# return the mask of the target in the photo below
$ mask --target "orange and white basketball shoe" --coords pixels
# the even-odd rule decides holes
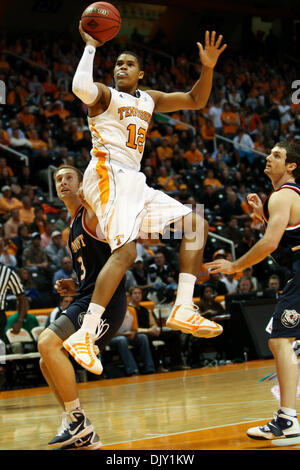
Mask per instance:
[[[211,338],[220,335],[223,331],[222,326],[215,322],[207,319],[202,316],[198,313],[199,308],[193,304],[184,304],[182,305],[175,305],[172,309],[168,318],[166,322],[166,326],[172,329],[181,331],[184,333],[191,334],[196,337]]]
[[[101,319],[99,325],[97,329],[98,331],[94,334],[86,331],[81,328],[73,334],[66,340],[63,342],[63,346],[76,361],[79,364],[88,371],[97,375],[101,375],[103,369],[102,364],[100,360],[97,356],[99,350],[97,346],[95,345],[95,341],[101,337],[109,329],[109,325],[102,320]]]

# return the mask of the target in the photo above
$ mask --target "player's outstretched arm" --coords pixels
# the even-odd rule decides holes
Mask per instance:
[[[156,112],[171,112],[184,109],[201,109],[206,105],[210,95],[212,87],[213,75],[214,68],[220,55],[228,45],[222,43],[223,36],[219,35],[216,41],[216,33],[214,30],[210,35],[210,31],[206,31],[205,36],[205,44],[204,48],[200,42],[196,43],[199,49],[199,55],[202,65],[201,76],[190,91],[186,93],[181,92],[167,93],[151,90],[147,92],[154,98]]]
[[[254,265],[260,262],[277,249],[281,239],[288,224],[292,205],[291,190],[284,189],[279,192],[274,192],[269,199],[269,219],[265,234],[253,247],[240,258],[233,262],[223,259],[210,262],[205,264],[211,273],[219,273],[230,274],[242,271],[246,268]]]
[[[105,102],[105,98],[110,99],[110,93],[107,87],[103,84],[93,82],[93,64],[96,48],[101,46],[104,44],[96,40],[84,31],[80,21],[79,26],[79,31],[83,40],[86,45],[72,82],[72,91],[81,101],[90,107],[97,103],[98,101]]]

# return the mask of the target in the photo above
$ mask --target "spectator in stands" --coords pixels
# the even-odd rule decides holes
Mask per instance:
[[[53,290],[56,294],[56,290],[54,290],[54,286],[57,280],[63,279],[67,279],[71,278],[76,281],[76,274],[74,270],[73,271],[72,261],[70,257],[66,256],[62,258],[61,264],[61,268],[57,270],[54,274],[52,282]]]
[[[19,129],[14,129],[12,135],[10,139],[10,145],[18,151],[27,154],[25,155],[30,155],[29,149],[30,150],[32,150],[32,145],[30,141],[30,140],[25,137],[19,137]]]
[[[280,118],[280,122],[281,130],[284,130],[288,128],[290,124],[292,119],[291,114],[291,108],[287,101],[285,97],[282,97],[279,104],[278,109]]]
[[[235,136],[237,131],[240,124],[240,120],[238,114],[232,110],[231,105],[230,107],[229,103],[225,103],[223,107],[223,111],[221,115],[221,117],[223,128],[223,134],[227,139],[231,139],[232,140]],[[228,143],[224,143],[225,147],[228,148]]]
[[[239,257],[241,256],[249,250],[257,241],[257,236],[256,236],[254,231],[251,227],[247,226],[245,226],[243,235],[242,240],[238,242],[237,249],[237,256]]]
[[[239,109],[241,106],[243,99],[242,94],[237,90],[235,86],[231,86],[228,92],[228,99],[229,103],[234,110],[239,110]]]
[[[12,196],[12,191],[10,186],[5,186],[1,188],[2,196],[1,198],[0,196],[0,216],[5,217],[7,217],[12,210],[16,208],[19,209],[23,206],[22,202],[18,199],[16,197]]]
[[[228,220],[226,225],[224,227],[221,232],[221,235],[230,240],[231,240],[236,244],[242,241],[243,235],[240,230],[238,226],[238,218],[234,215]]]
[[[17,179],[17,183],[23,187],[21,188],[24,188],[30,186],[34,189],[36,189],[39,187],[35,185],[37,182],[35,177],[32,173],[30,166],[23,165],[20,172],[16,175]]]
[[[11,179],[14,175],[14,173],[11,167],[7,165],[7,161],[6,158],[2,157],[0,157],[0,177],[4,176],[3,175],[3,172],[6,171]]]
[[[54,223],[54,230],[56,231],[63,232],[68,226],[69,228],[68,211],[65,209],[67,208],[61,208],[59,212],[58,213],[58,217]]]
[[[61,232],[57,231],[53,231],[51,234],[51,240],[45,249],[45,253],[46,253],[49,259],[50,263],[50,269],[55,271],[59,269],[62,265],[62,260],[64,257],[68,257],[68,250],[62,238]]]
[[[170,147],[169,142],[167,138],[163,138],[160,145],[156,148],[158,158],[161,164],[164,160],[168,158],[172,158],[173,154],[173,150],[171,146]]]
[[[18,233],[18,229],[21,223],[20,221],[19,214],[19,209],[15,208],[10,212],[10,216],[7,220],[4,225],[5,237],[9,239],[11,239],[17,237]]]
[[[268,284],[267,285],[268,289],[275,290],[278,294],[280,290],[280,284],[281,284],[279,276],[275,274],[271,274],[268,280]]]
[[[19,218],[20,222],[29,226],[34,220],[35,215],[33,206],[32,206],[30,198],[26,195],[22,197],[23,208],[22,206],[19,210]]]
[[[192,143],[191,141],[190,147],[189,149],[185,151],[184,156],[187,161],[191,164],[200,164],[204,159],[203,155],[199,150],[195,141],[193,141]]]
[[[214,104],[213,103],[209,109],[208,114],[208,115],[210,119],[211,119],[216,132],[216,134],[222,134],[222,129],[223,129],[221,117],[223,110],[222,108],[220,99],[217,99]]]
[[[243,277],[250,279],[252,286],[252,290],[257,290],[259,286],[258,285],[258,279],[254,276],[253,275],[253,268],[251,267],[249,267],[243,270]]]
[[[37,318],[35,315],[28,313],[29,305],[28,298],[27,300],[26,296],[24,302],[26,306],[26,312],[24,316],[23,315],[22,324],[19,320],[20,317],[20,313],[18,312],[8,317],[4,333],[5,333],[12,328],[13,328],[16,323],[20,325],[20,328],[25,329],[31,336],[31,330],[35,327],[39,326],[39,323]],[[5,342],[8,342],[6,338],[4,336]]]
[[[142,366],[142,372],[145,374],[155,373],[155,367],[147,335],[143,334],[137,332],[138,324],[135,309],[128,305],[126,314],[123,322],[116,336],[110,341],[109,346],[116,349],[120,355],[122,361],[125,369],[126,376],[138,375],[140,371],[133,354],[129,348],[129,345],[136,347],[138,350],[141,358]]]
[[[53,322],[58,318],[60,317],[64,310],[66,310],[69,305],[73,302],[74,298],[75,297],[69,296],[61,296],[59,299],[59,305],[52,310],[48,316],[44,326],[45,329]]]
[[[17,261],[17,265],[20,267],[22,264],[22,257],[24,249],[29,247],[28,246],[30,245],[31,241],[31,234],[29,233],[28,226],[25,224],[20,224],[18,228],[18,231],[17,236],[12,239],[12,242],[14,246],[14,253],[13,253],[16,257]]]
[[[151,264],[148,269],[147,283],[149,286],[151,291],[155,293],[160,301],[168,294],[171,296],[173,292],[177,287],[175,280],[175,274],[173,270],[166,261],[165,253],[161,251],[157,251],[154,256],[154,263]]]
[[[235,292],[232,293],[235,294],[249,294],[254,290],[253,285],[251,281],[252,280],[247,277],[242,276],[238,281],[238,286]]]
[[[39,232],[34,232],[31,237],[31,242],[30,246],[23,251],[23,266],[28,268],[31,272],[40,270],[47,270],[49,263],[45,251],[41,246],[41,237]]]
[[[45,232],[45,225],[47,218],[41,206],[37,206],[35,207],[34,208],[34,215],[35,213],[34,221],[29,226],[30,233],[31,232],[38,232],[41,234],[40,235]]]
[[[231,158],[223,143],[219,143],[216,149],[211,154],[211,158],[216,162],[218,167],[221,167],[221,163],[223,164],[225,163],[226,165],[230,164],[231,160]]]
[[[213,211],[217,212],[219,210],[220,206],[219,200],[217,195],[213,186],[209,184],[205,184],[207,185],[203,185],[203,191],[204,189],[203,195],[201,199],[201,203],[204,204],[204,208]]]
[[[237,160],[240,161],[240,159],[246,158],[251,166],[254,161],[256,157],[256,156],[252,151],[251,149],[254,149],[254,143],[252,139],[248,133],[241,127],[240,127],[236,135],[233,140],[234,142],[234,148],[236,152]],[[248,148],[240,147],[244,146]]]
[[[41,139],[36,129],[32,129],[28,134],[29,134],[29,140],[32,146],[33,150],[40,150],[40,149],[45,147],[46,148],[48,147],[46,142]]]
[[[203,283],[203,287],[207,285],[208,285],[214,289],[214,295],[226,296],[227,292],[227,288],[225,284],[221,279],[222,276],[218,273],[209,273],[209,277],[208,280]],[[213,256],[212,260],[217,259],[217,256],[215,259]]]
[[[41,294],[37,288],[32,276],[31,272],[26,268],[20,268],[18,272],[19,276],[24,288],[24,291],[25,295],[29,302],[33,299],[40,298],[41,298]]]
[[[219,179],[215,177],[215,173],[213,169],[209,168],[206,173],[205,180],[204,178],[203,185],[204,187],[208,185],[212,187],[214,191],[215,191],[221,188],[222,186],[222,184]]]
[[[49,220],[45,222],[45,230],[41,235],[41,247],[45,250],[50,242],[52,241],[52,234],[54,230],[54,222]]]
[[[206,150],[210,153],[212,153],[214,149],[214,137],[216,133],[216,131],[213,125],[213,123],[211,119],[206,119],[206,120],[201,127],[200,132],[201,132],[201,136],[203,140]]]
[[[163,164],[159,169],[159,175],[157,178],[157,182],[161,190],[162,190],[168,194],[171,195],[178,192],[178,184],[176,180],[172,175],[168,176],[166,167]]]
[[[153,313],[141,304],[143,293],[141,288],[137,287],[132,287],[129,291],[130,294],[129,299],[129,305],[135,309],[137,317],[138,325],[137,332],[147,335],[152,346],[152,352],[154,356],[156,355],[156,365],[159,372],[168,371],[162,367],[158,367],[159,361],[153,346],[153,340],[158,339],[165,342],[170,354],[170,366],[172,370],[180,370],[189,369],[189,367],[183,364],[182,351],[182,343],[181,339],[182,337],[181,332],[167,329],[161,330],[158,325],[158,323]]]
[[[184,184],[180,184],[179,187],[178,199],[181,203],[186,204],[188,203],[188,201],[191,196],[191,192],[189,190],[187,185],[183,183]]]
[[[230,294],[236,291],[238,287],[238,281],[239,280],[235,279],[236,274],[235,273],[233,274],[228,274],[222,275],[220,279],[225,285],[227,289],[227,294]]]
[[[248,217],[244,212],[238,199],[236,192],[231,189],[231,190],[227,191],[227,196],[224,202],[221,203],[221,211],[223,220],[226,224],[234,216],[235,216],[237,220],[242,220],[247,218]]]
[[[148,286],[147,281],[147,269],[145,265],[144,261],[142,257],[137,257],[131,269],[133,275],[137,286],[144,290],[143,296],[144,295],[145,297],[147,290]]]
[[[201,300],[196,303],[202,315],[207,317],[211,319],[217,315],[224,314],[225,310],[221,303],[214,300],[215,296],[215,287],[208,282],[202,285]]]
[[[8,248],[8,240],[4,239],[5,238],[0,238],[0,263],[1,263],[6,266],[13,269],[17,266],[17,261],[15,256],[9,253]]]

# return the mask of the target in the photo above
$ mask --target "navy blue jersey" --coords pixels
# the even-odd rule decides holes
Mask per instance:
[[[100,239],[89,231],[85,223],[85,218],[86,210],[82,205],[78,210],[70,225],[70,231],[68,243],[72,258],[73,266],[77,276],[79,285],[78,290],[78,294],[81,296],[91,295],[93,292],[95,284],[98,274],[112,253],[109,244]],[[118,296],[125,292],[125,279],[123,279],[115,293],[109,305],[116,303]]]
[[[292,271],[299,270],[300,250],[300,220],[297,224],[286,227],[285,231],[280,241],[278,248],[271,255],[277,263],[282,266],[286,267]],[[300,195],[300,185],[296,183],[285,183],[278,189],[276,191],[286,188],[296,191]],[[263,216],[265,221],[268,222],[269,218],[268,204],[270,196],[272,195],[274,191],[264,200],[263,206]],[[294,252],[293,249],[297,249]]]

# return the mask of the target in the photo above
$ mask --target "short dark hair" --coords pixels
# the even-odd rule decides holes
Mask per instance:
[[[57,168],[58,169],[54,172],[53,177],[53,178],[56,183],[56,176],[58,172],[62,169],[69,169],[75,171],[78,177],[79,182],[81,182],[83,179],[83,173],[77,168],[71,165],[65,164],[64,164]]]
[[[293,142],[287,141],[280,141],[274,145],[274,147],[276,146],[282,148],[286,150],[286,163],[296,163],[297,165],[296,169],[294,170],[293,171],[292,176],[296,179],[300,178],[300,145]]]
[[[131,55],[136,58],[136,59],[138,63],[140,71],[141,70],[143,70],[143,61],[142,59],[136,52],[128,50],[125,50],[120,53],[117,58],[116,61],[117,63],[118,58],[123,54]]]

